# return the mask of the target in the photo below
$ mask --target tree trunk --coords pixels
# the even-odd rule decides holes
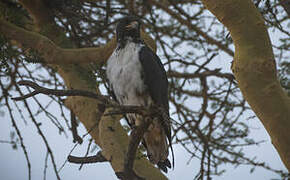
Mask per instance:
[[[262,17],[257,10],[251,0],[203,0],[203,2],[208,9],[227,27],[231,34],[235,47],[235,54],[232,69],[233,72],[244,97],[248,102],[253,110],[264,125],[271,138],[272,142],[279,154],[288,171],[290,171],[290,100],[280,85],[277,76],[274,57],[270,40]]]

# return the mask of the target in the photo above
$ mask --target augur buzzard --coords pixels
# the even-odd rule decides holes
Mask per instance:
[[[112,90],[116,100],[122,105],[129,105],[150,106],[154,105],[162,108],[168,118],[157,117],[153,117],[152,122],[145,133],[142,141],[147,150],[147,155],[151,163],[156,164],[159,168],[165,172],[167,172],[167,168],[171,168],[171,164],[168,158],[168,149],[171,148],[171,125],[169,115],[168,92],[168,82],[165,70],[158,56],[145,44],[140,35],[140,27],[141,23],[139,19],[133,16],[129,16],[119,20],[116,28],[117,42],[117,46],[107,63],[107,69],[106,73]],[[140,115],[131,113],[126,115],[128,122],[131,127],[137,126],[145,119]]]

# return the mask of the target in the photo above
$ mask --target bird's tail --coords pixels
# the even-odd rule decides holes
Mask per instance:
[[[149,159],[153,164],[157,164],[158,167],[165,172],[167,172],[167,167],[171,169],[171,164],[169,160],[167,159],[168,155],[168,151],[169,147],[167,137],[163,127],[158,119],[159,118],[154,118],[153,122],[150,125],[147,132],[145,132],[144,137],[144,144],[147,150],[147,155]]]

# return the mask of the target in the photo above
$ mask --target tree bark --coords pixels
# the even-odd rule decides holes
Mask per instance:
[[[251,0],[203,0],[204,5],[227,27],[231,34],[235,47],[235,52],[234,61],[232,67],[233,72],[244,97],[248,102],[253,110],[264,125],[271,138],[272,142],[279,154],[284,164],[290,172],[290,100],[280,85],[277,79],[275,63],[274,57],[271,44],[267,30],[262,17],[257,10]]]

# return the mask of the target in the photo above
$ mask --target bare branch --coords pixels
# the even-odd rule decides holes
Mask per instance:
[[[221,74],[220,69],[218,69],[211,71],[207,71],[200,73],[188,73],[184,72],[182,73],[174,71],[171,71],[167,72],[168,77],[181,78],[197,78],[209,76],[213,76],[222,78],[226,78],[232,81],[233,80],[235,79],[234,75],[230,73],[222,73]]]
[[[118,104],[116,103],[108,98],[108,97],[100,95],[97,94],[92,92],[81,90],[58,90],[46,88],[40,86],[32,81],[23,80],[18,82],[19,85],[24,86],[30,87],[34,89],[35,91],[26,95],[20,97],[12,98],[12,99],[17,101],[25,99],[33,96],[39,94],[39,93],[48,95],[65,96],[81,96],[93,98],[98,100],[104,103],[105,104]]]
[[[231,56],[234,56],[234,52],[225,45],[211,37],[206,33],[204,32],[199,28],[193,24],[191,23],[192,22],[183,18],[178,14],[174,12],[165,5],[162,3],[158,1],[154,0],[150,0],[150,3],[152,3],[152,5],[155,5],[159,8],[163,10],[173,17],[177,19],[180,23],[185,25],[192,29],[198,34],[200,35],[207,40],[208,43],[216,45],[218,47]]]
[[[100,162],[106,162],[108,161],[102,154],[100,150],[96,155],[92,156],[84,157],[78,157],[70,155],[68,157],[68,162],[79,164],[95,163]]]
[[[105,115],[114,115],[130,113],[135,113],[143,115],[152,115],[157,114],[159,113],[158,108],[150,107],[136,106],[130,105],[122,106],[117,103],[109,98],[108,96],[99,95],[95,93],[88,91],[72,89],[74,90],[58,90],[42,87],[31,81],[23,80],[18,82],[19,85],[30,87],[34,89],[34,91],[28,94],[18,97],[11,98],[14,100],[19,101],[33,96],[41,93],[42,94],[60,96],[82,96],[91,98],[96,99],[100,101],[100,104],[104,105],[106,107],[112,107],[115,109],[114,110],[104,114]]]
[[[150,124],[151,123],[150,118],[143,117],[144,119],[143,123],[142,123],[138,126],[134,127],[130,135],[130,139],[127,153],[126,154],[124,162],[124,171],[122,172],[116,172],[117,177],[123,180],[129,180],[127,179],[134,180],[144,180],[144,178],[139,177],[133,170],[134,162],[137,150],[137,149],[144,134],[147,130]]]
[[[5,94],[7,95],[5,96],[4,97],[6,105],[7,108],[12,122],[12,126],[13,126],[20,140],[20,144],[22,149],[24,153],[25,158],[27,163],[28,171],[28,179],[31,180],[31,165],[27,150],[25,145],[24,144],[23,138],[19,129],[17,125],[16,121],[12,112],[12,108],[10,106],[8,99],[7,93],[8,93],[6,89],[4,87],[2,83],[0,83],[0,87],[4,95]]]
[[[290,0],[279,0],[280,2],[280,3],[286,12],[287,12],[289,18],[290,16]]]
[[[96,48],[89,48],[69,49],[65,49],[58,46],[56,44],[46,37],[34,32],[28,31],[22,28],[16,26],[0,18],[0,32],[9,38],[15,40],[20,43],[27,48],[32,48],[38,50],[39,54],[44,58],[46,63],[53,64],[74,64],[94,62],[99,63],[103,63],[110,56],[116,45],[115,37],[104,46]]]
[[[82,144],[83,140],[78,134],[77,129],[78,123],[77,125],[76,117],[72,111],[70,111],[71,115],[71,129],[73,137],[73,141],[74,143],[77,142],[80,144]]]

